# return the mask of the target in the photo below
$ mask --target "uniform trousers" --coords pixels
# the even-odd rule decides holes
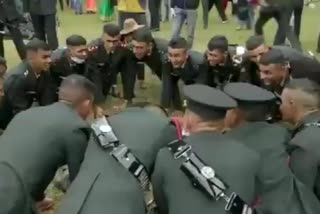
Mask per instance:
[[[17,23],[7,22],[6,25],[11,35],[13,41],[15,45],[17,51],[20,57],[20,59],[24,60],[26,58],[26,54],[25,45],[23,41],[23,37],[18,27],[18,25]],[[1,31],[5,31],[4,30],[5,25],[0,21],[0,52],[0,56],[5,57],[4,45],[3,38],[4,40],[4,36],[1,32]]]
[[[150,29],[159,29],[160,27],[160,16],[161,0],[149,0],[148,7],[149,5],[150,19]]]
[[[225,12],[223,8],[222,0],[202,0],[203,14],[203,23],[205,30],[208,26],[209,13],[213,6],[215,5],[219,14],[219,15],[222,20],[222,21],[226,21],[227,19]]]
[[[47,42],[52,50],[56,50],[58,47],[58,40],[56,28],[56,14],[44,15],[39,15],[31,14],[31,17],[35,32],[37,38],[43,41]]]

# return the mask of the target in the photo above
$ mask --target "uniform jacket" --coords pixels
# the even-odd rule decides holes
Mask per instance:
[[[21,19],[22,18],[17,9],[17,7],[14,0],[3,0],[1,4],[0,2],[0,22],[3,22],[10,21],[10,22]]]
[[[219,88],[230,82],[236,82],[239,80],[240,76],[240,66],[234,63],[232,60],[230,55],[229,54],[225,64],[222,65],[210,66],[207,60],[204,60],[200,67],[198,82],[207,85],[211,87]]]
[[[87,63],[88,62],[81,63],[83,64],[78,64],[72,61],[69,56],[68,54],[68,50],[64,48],[62,49],[58,49],[53,52],[51,57],[52,61],[52,64],[50,70],[50,76],[51,80],[50,83],[53,84],[53,88],[52,92],[56,95],[59,87],[64,77],[66,77],[72,74],[77,74],[85,76],[90,79],[88,75],[89,73],[89,67]]]
[[[46,72],[41,73],[37,79],[34,73],[31,69],[27,62],[22,62],[14,68],[8,72],[8,76],[5,78],[4,87],[4,91],[5,95],[4,100],[10,106],[11,112],[14,115],[19,112],[27,109],[31,107],[35,101],[41,106],[51,104],[53,99],[50,92],[50,87],[48,87],[50,80],[50,75]]]
[[[47,187],[54,177],[57,169],[61,166],[67,164],[69,168],[71,182],[78,172],[81,163],[83,159],[90,133],[90,128],[86,122],[70,107],[63,103],[56,103],[49,106],[33,108],[18,114],[11,122],[1,137],[0,142],[0,161],[11,166],[16,175],[25,187],[26,190],[33,200],[38,201],[43,200],[43,194]],[[14,202],[15,195],[10,198],[6,198],[6,201],[0,201],[0,213],[5,213],[1,211],[5,203]],[[9,194],[5,191],[3,184],[0,183],[0,194]],[[6,175],[0,172],[1,177]],[[20,192],[24,192],[21,188]]]
[[[307,214],[318,213],[320,210],[320,204],[315,197],[291,172],[288,166],[288,157],[285,146],[290,139],[290,133],[286,128],[276,124],[269,124],[266,122],[248,122],[235,129],[231,130],[228,134],[246,146],[259,154],[262,162],[258,179],[258,192],[260,200],[259,209],[260,213],[267,213],[278,214],[287,213],[298,214],[303,213]]]
[[[182,68],[178,69],[174,69],[170,61],[166,59],[163,65],[162,77],[161,100],[161,105],[166,108],[171,108],[179,110],[182,109],[182,98],[180,94],[180,90],[178,85],[178,81],[181,80],[185,86],[186,85],[194,84],[199,74],[199,66],[203,60],[203,55],[198,52],[194,51],[190,51],[189,56],[186,62]]]
[[[209,166],[212,167],[215,172],[229,187],[226,193],[236,192],[245,201],[249,204],[254,201],[256,189],[255,188],[255,182],[258,174],[260,163],[258,154],[247,148],[229,137],[217,132],[202,132],[193,134],[184,139],[186,143],[192,146],[192,150]],[[154,172],[152,177],[155,200],[159,207],[159,213],[164,214],[172,213],[177,214],[212,213],[227,214],[224,208],[226,204],[223,200],[216,201],[208,199],[204,193],[193,187],[190,181],[182,171],[180,167],[184,159],[174,160],[172,153],[166,148],[162,148],[158,154]]]
[[[57,0],[23,0],[24,4],[25,11],[31,13],[29,14],[38,15],[52,15],[56,13]]]
[[[112,213],[123,214],[141,214],[145,213],[144,200],[143,192],[140,187],[139,183],[133,175],[112,157],[109,155],[109,151],[105,151],[98,145],[96,141],[91,140],[88,147],[84,162],[76,179],[69,188],[62,201],[60,208],[57,213],[62,214],[100,214],[102,210]],[[150,174],[153,169],[156,156],[158,150],[174,139],[175,131],[173,128],[168,126],[168,119],[150,112],[137,108],[130,108],[123,112],[112,116],[107,119],[121,143],[125,144],[144,165]]]
[[[315,193],[320,201],[320,173],[319,168],[320,164],[319,135],[319,128],[315,125],[308,127],[304,126],[307,124],[314,123],[318,123],[320,120],[320,113],[318,112],[308,114],[297,128],[293,137],[288,146],[288,150],[290,155],[290,166],[293,172],[309,189]]]
[[[104,102],[105,98],[109,93],[112,85],[116,84],[117,75],[120,73],[122,78],[121,77],[125,97],[128,93],[127,84],[126,82],[130,71],[128,61],[128,55],[131,53],[126,48],[120,47],[116,49],[113,53],[107,53],[104,47],[103,41],[100,39],[96,39],[90,43],[92,50],[89,49],[88,61],[89,71],[88,75],[90,80],[94,82],[99,92],[97,97],[98,102]]]

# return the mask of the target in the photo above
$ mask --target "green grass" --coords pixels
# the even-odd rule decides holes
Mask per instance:
[[[236,43],[243,44],[246,39],[253,33],[249,31],[236,31],[235,29],[237,25],[235,19],[229,15],[229,24],[222,24],[220,20],[217,16],[217,12],[213,10],[210,15],[209,26],[208,30],[203,30],[202,25],[202,15],[200,9],[199,11],[196,34],[195,36],[194,49],[201,51],[204,51],[208,40],[213,36],[217,34],[222,34],[226,35],[230,43]],[[102,27],[104,23],[100,21],[97,15],[74,15],[72,11],[68,10],[59,14],[61,25],[59,29],[59,36],[60,46],[64,46],[66,37],[72,34],[80,34],[86,37],[89,41],[98,37],[101,35]],[[301,38],[301,41],[305,50],[310,50],[315,51],[318,33],[320,30],[319,21],[319,10],[320,4],[318,4],[316,9],[305,8],[303,19]],[[159,82],[155,76],[151,75],[147,75],[148,90],[138,90],[138,99],[143,99],[158,103],[159,97]],[[6,57],[10,68],[20,61],[16,53],[16,51],[11,41],[5,41]],[[155,37],[169,38],[171,33],[171,22],[161,24],[161,32],[155,33]],[[276,28],[275,22],[270,21],[265,28],[265,35],[268,42],[272,42]],[[50,187],[49,195],[56,199],[62,194],[51,188]],[[106,104],[110,107],[110,103],[114,104],[120,101],[113,99]]]

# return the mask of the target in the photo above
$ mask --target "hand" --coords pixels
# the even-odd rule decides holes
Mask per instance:
[[[48,210],[52,208],[54,204],[54,203],[53,199],[49,198],[45,197],[47,198],[45,198],[41,201],[40,202],[36,202],[35,206],[38,213],[39,211],[40,213]]]
[[[174,8],[171,8],[170,10],[172,18],[173,17],[177,16],[176,15]]]

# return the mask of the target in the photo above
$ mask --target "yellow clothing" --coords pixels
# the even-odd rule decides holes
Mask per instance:
[[[145,13],[146,11],[146,0],[118,0],[118,11],[124,12],[139,13]]]

